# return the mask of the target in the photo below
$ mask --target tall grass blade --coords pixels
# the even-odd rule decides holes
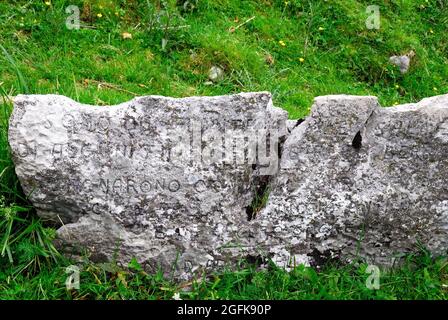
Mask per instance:
[[[19,69],[14,59],[13,58],[4,47],[0,44],[0,48],[7,61],[10,63],[14,70],[18,78],[22,93],[30,93],[29,88],[27,84],[23,75]]]

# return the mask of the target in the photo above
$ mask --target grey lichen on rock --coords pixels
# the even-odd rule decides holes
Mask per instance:
[[[85,248],[94,260],[110,260],[114,257],[125,266],[134,257],[152,271],[160,268],[169,273],[176,264],[176,278],[188,278],[195,271],[206,268],[213,269],[244,256],[249,241],[246,208],[252,202],[254,182],[259,174],[273,174],[278,168],[277,152],[261,160],[248,155],[269,138],[273,141],[272,148],[276,152],[276,133],[280,137],[286,134],[286,112],[273,106],[269,93],[259,92],[216,97],[196,97],[177,99],[158,96],[141,97],[116,106],[101,107],[84,105],[62,96],[50,95],[16,96],[14,112],[10,120],[9,138],[17,173],[24,191],[29,197],[40,216],[65,223],[58,231],[58,241],[66,252],[73,248],[75,255],[78,248]]]
[[[340,96],[316,97],[310,116],[304,122],[294,129],[284,144],[280,170],[273,183],[267,207],[262,211],[258,219],[258,245],[268,244],[265,251],[270,252],[281,265],[288,266],[294,261],[313,263],[317,254],[350,261],[359,257],[373,263],[391,266],[400,255],[414,250],[421,244],[437,254],[446,253],[448,248],[448,140],[448,95],[425,99],[418,103],[381,109],[375,97]]]
[[[390,265],[398,255],[415,249],[418,242],[436,253],[446,252],[448,245],[448,158],[448,95],[425,99],[418,103],[381,109],[376,97],[337,95],[316,98],[310,114],[304,121],[287,120],[287,112],[273,106],[269,92],[213,97],[196,97],[177,99],[158,96],[141,97],[116,106],[87,106],[61,96],[49,95],[16,96],[10,121],[9,138],[17,174],[23,188],[41,217],[64,222],[58,230],[58,243],[65,252],[80,255],[79,248],[86,249],[92,260],[116,260],[125,266],[134,257],[149,270],[161,268],[169,275],[174,268],[176,279],[188,279],[201,270],[215,270],[246,256],[264,256],[285,267],[300,263],[311,264],[322,263],[322,257],[349,261],[359,257],[378,264]],[[265,198],[269,194],[265,208],[248,216],[250,207],[258,197]]]

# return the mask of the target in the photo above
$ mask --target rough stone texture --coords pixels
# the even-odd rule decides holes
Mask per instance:
[[[115,258],[125,266],[134,256],[151,271],[160,267],[168,274],[175,265],[175,277],[187,280],[196,271],[214,269],[245,256],[265,256],[282,266],[289,267],[294,263],[319,264],[331,257],[349,261],[359,256],[377,264],[390,265],[399,255],[415,249],[418,241],[435,253],[446,253],[448,244],[448,95],[425,99],[418,103],[380,109],[376,97],[339,96],[316,97],[310,116],[304,121],[287,120],[286,112],[272,106],[269,93],[249,93],[230,96],[175,99],[157,96],[141,97],[117,106],[101,107],[83,105],[61,96],[17,96],[10,124],[9,139],[20,182],[41,216],[65,223],[58,231],[59,242],[66,252],[78,253],[84,247],[94,260],[103,261]],[[258,213],[259,199],[270,189],[267,206]],[[230,157],[212,159],[216,155],[229,150]],[[217,134],[213,144],[213,133],[227,133],[223,141]],[[256,144],[257,158],[250,152]],[[281,149],[280,163],[275,152]],[[264,134],[268,128],[271,132],[267,138]]]
[[[448,95],[424,99],[418,103],[380,109],[376,97],[339,96],[316,97],[310,117],[294,129],[284,144],[280,170],[272,186],[267,207],[261,212],[256,221],[258,245],[272,254],[276,262],[287,267],[294,262],[313,263],[333,258],[349,260],[362,256],[366,261],[390,266],[400,254],[416,249],[418,241],[436,254],[447,253],[448,240]]]
[[[248,221],[246,211],[254,196],[254,186],[261,175],[277,173],[278,157],[274,151],[266,160],[250,158],[244,151],[255,145],[243,139],[247,132],[250,138],[260,138],[263,144],[263,130],[272,130],[272,145],[277,152],[276,132],[279,140],[286,132],[287,112],[273,107],[269,93],[260,92],[217,97],[195,97],[178,99],[155,96],[140,97],[119,105],[104,107],[83,105],[65,97],[53,95],[19,95],[14,102],[14,111],[10,121],[9,138],[17,173],[24,191],[30,198],[40,216],[65,223],[58,231],[59,242],[64,251],[78,254],[80,248],[86,248],[93,261],[107,261],[114,258],[125,266],[134,256],[150,270],[161,268],[168,273],[176,266],[176,278],[185,279],[193,272],[206,268],[215,268],[246,254]],[[227,159],[218,156],[228,150]],[[238,159],[238,150],[244,150]],[[228,135],[219,137],[213,133]]]
[[[209,71],[209,79],[214,82],[217,82],[222,80],[224,76],[224,72],[221,68],[216,66],[212,66],[210,70]]]
[[[392,56],[389,58],[389,62],[394,65],[399,67],[400,71],[402,74],[406,74],[408,71],[411,63],[411,59],[415,56],[415,52],[411,50],[411,51],[404,55],[398,56]]]

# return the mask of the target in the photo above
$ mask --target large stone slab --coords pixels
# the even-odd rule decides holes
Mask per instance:
[[[84,105],[62,96],[52,95],[20,95],[15,98],[13,115],[10,120],[9,139],[18,177],[25,192],[41,217],[63,223],[57,234],[62,250],[79,255],[82,247],[96,261],[115,260],[125,265],[134,257],[152,271],[160,268],[168,274],[175,268],[175,276],[181,279],[190,277],[193,272],[203,269],[212,269],[250,253],[252,249],[247,211],[251,204],[260,177],[275,174],[278,168],[278,143],[286,135],[286,112],[274,107],[269,93],[260,92],[216,97],[196,97],[177,99],[158,96],[141,97],[116,106],[94,106]]]
[[[437,254],[447,254],[448,244],[448,95],[424,99],[418,103],[381,109],[376,98],[339,95],[316,98],[310,115],[305,121],[294,128],[283,146],[280,171],[272,184],[267,206],[259,215],[253,226],[258,228],[257,237],[258,246],[265,248],[279,264],[286,266],[296,263],[318,263],[328,259],[336,258],[348,261],[361,257],[370,262],[391,266],[401,254],[416,250],[420,244]]]
[[[116,260],[125,265],[134,257],[151,271],[159,268],[179,279],[187,279],[200,270],[215,270],[244,256],[261,256],[273,259],[278,265],[288,267],[297,263],[320,264],[329,259],[351,261],[359,257],[377,264],[392,265],[397,257],[422,245],[439,255],[448,252],[448,95],[425,99],[418,103],[381,109],[375,97],[337,95],[316,98],[310,116],[303,121],[286,120],[288,114],[273,106],[269,93],[260,92],[217,97],[197,97],[176,99],[157,96],[141,97],[119,105],[103,107],[83,105],[61,96],[17,96],[10,123],[9,138],[17,173],[23,188],[41,216],[61,223],[58,233],[58,242],[63,251],[79,255],[84,248],[94,261]],[[266,206],[259,211],[268,190],[269,196]]]

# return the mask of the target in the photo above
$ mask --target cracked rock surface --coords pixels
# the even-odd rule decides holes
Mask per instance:
[[[80,255],[85,248],[93,261],[107,261],[115,258],[125,266],[134,257],[152,272],[160,268],[168,273],[177,265],[176,278],[185,279],[200,269],[213,269],[237,259],[248,250],[248,225],[246,209],[251,203],[254,191],[252,187],[259,174],[274,174],[278,168],[278,156],[248,159],[250,151],[256,151],[257,139],[272,139],[273,151],[280,137],[286,134],[287,112],[273,106],[269,93],[260,92],[217,97],[195,97],[178,99],[155,96],[140,97],[119,105],[105,107],[83,105],[63,96],[49,95],[17,96],[14,102],[14,111],[10,120],[9,139],[18,176],[24,191],[29,197],[41,217],[64,222],[58,231],[58,241],[62,249],[69,254]]]
[[[294,262],[312,264],[324,259],[338,258],[348,261],[361,257],[369,262],[389,266],[402,254],[416,249],[418,242],[437,254],[447,253],[448,243],[448,95],[427,98],[418,103],[381,109],[375,97],[337,95],[316,98],[310,116],[293,130],[284,144],[279,172],[271,187],[271,193],[266,207],[257,218],[258,244],[273,255],[275,262],[287,267]]]
[[[15,98],[9,130],[9,139],[17,174],[23,188],[42,218],[64,223],[58,230],[58,246],[69,255],[79,256],[86,252],[94,262],[115,260],[126,266],[133,256],[151,272],[160,268],[168,274],[175,268],[174,278],[185,279],[202,270],[215,270],[246,256],[266,256],[285,268],[297,263],[316,264],[332,257],[347,261],[359,257],[378,264],[390,265],[398,255],[415,249],[418,242],[436,253],[445,253],[448,245],[448,95],[428,98],[418,103],[381,109],[375,97],[337,95],[316,98],[310,116],[303,121],[287,120],[287,112],[273,106],[269,92],[260,92],[214,97],[169,98],[158,96],[140,97],[116,106],[87,106],[62,96],[50,95],[20,95]],[[265,195],[267,199],[264,209],[258,206]]]

